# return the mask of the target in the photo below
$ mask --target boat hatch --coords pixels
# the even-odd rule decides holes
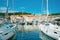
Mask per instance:
[[[47,24],[44,25],[49,26],[48,22]]]
[[[12,26],[14,25],[10,25],[10,28],[14,27]]]

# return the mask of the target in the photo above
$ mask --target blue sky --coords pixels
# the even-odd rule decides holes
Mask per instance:
[[[14,0],[14,3],[13,0],[9,0],[9,12],[15,12],[13,11],[17,12],[20,11],[21,12],[22,11],[32,13],[38,14],[46,11],[46,0],[43,1],[44,2],[43,5],[43,10],[41,10],[42,6],[41,7],[42,4],[42,0]],[[49,12],[52,13],[56,13],[60,12],[60,0],[49,0]],[[5,12],[6,6],[6,0],[0,0],[0,12]],[[13,6],[13,2],[14,4],[14,9]]]

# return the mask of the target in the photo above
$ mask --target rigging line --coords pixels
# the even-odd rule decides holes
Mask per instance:
[[[42,13],[43,7],[43,0],[42,0],[41,11]]]

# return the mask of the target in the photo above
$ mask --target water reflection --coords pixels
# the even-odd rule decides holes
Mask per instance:
[[[39,25],[18,25],[17,29],[16,34],[13,39],[14,40],[55,40],[53,38],[49,37],[43,33],[42,33],[40,29],[39,31]]]

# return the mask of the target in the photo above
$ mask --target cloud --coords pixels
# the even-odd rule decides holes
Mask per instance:
[[[13,10],[15,11],[12,10],[7,11],[10,13],[16,12],[20,12],[18,11]]]
[[[5,13],[6,11],[6,7],[0,7],[0,12]]]
[[[2,11],[8,9],[5,7],[0,7],[0,11],[1,9]],[[7,8],[10,9],[12,8]]]
[[[20,9],[25,9],[25,7],[20,7]]]
[[[4,10],[2,11],[6,10],[6,7],[0,7],[0,10]]]
[[[0,12],[5,13],[6,11],[6,7],[0,7]],[[10,10],[10,8],[8,8],[8,12],[11,13],[16,12],[20,12],[15,10]]]
[[[15,11],[9,10],[8,13],[18,12],[20,11]],[[5,13],[6,11],[5,9],[4,11],[0,11],[0,12]]]

